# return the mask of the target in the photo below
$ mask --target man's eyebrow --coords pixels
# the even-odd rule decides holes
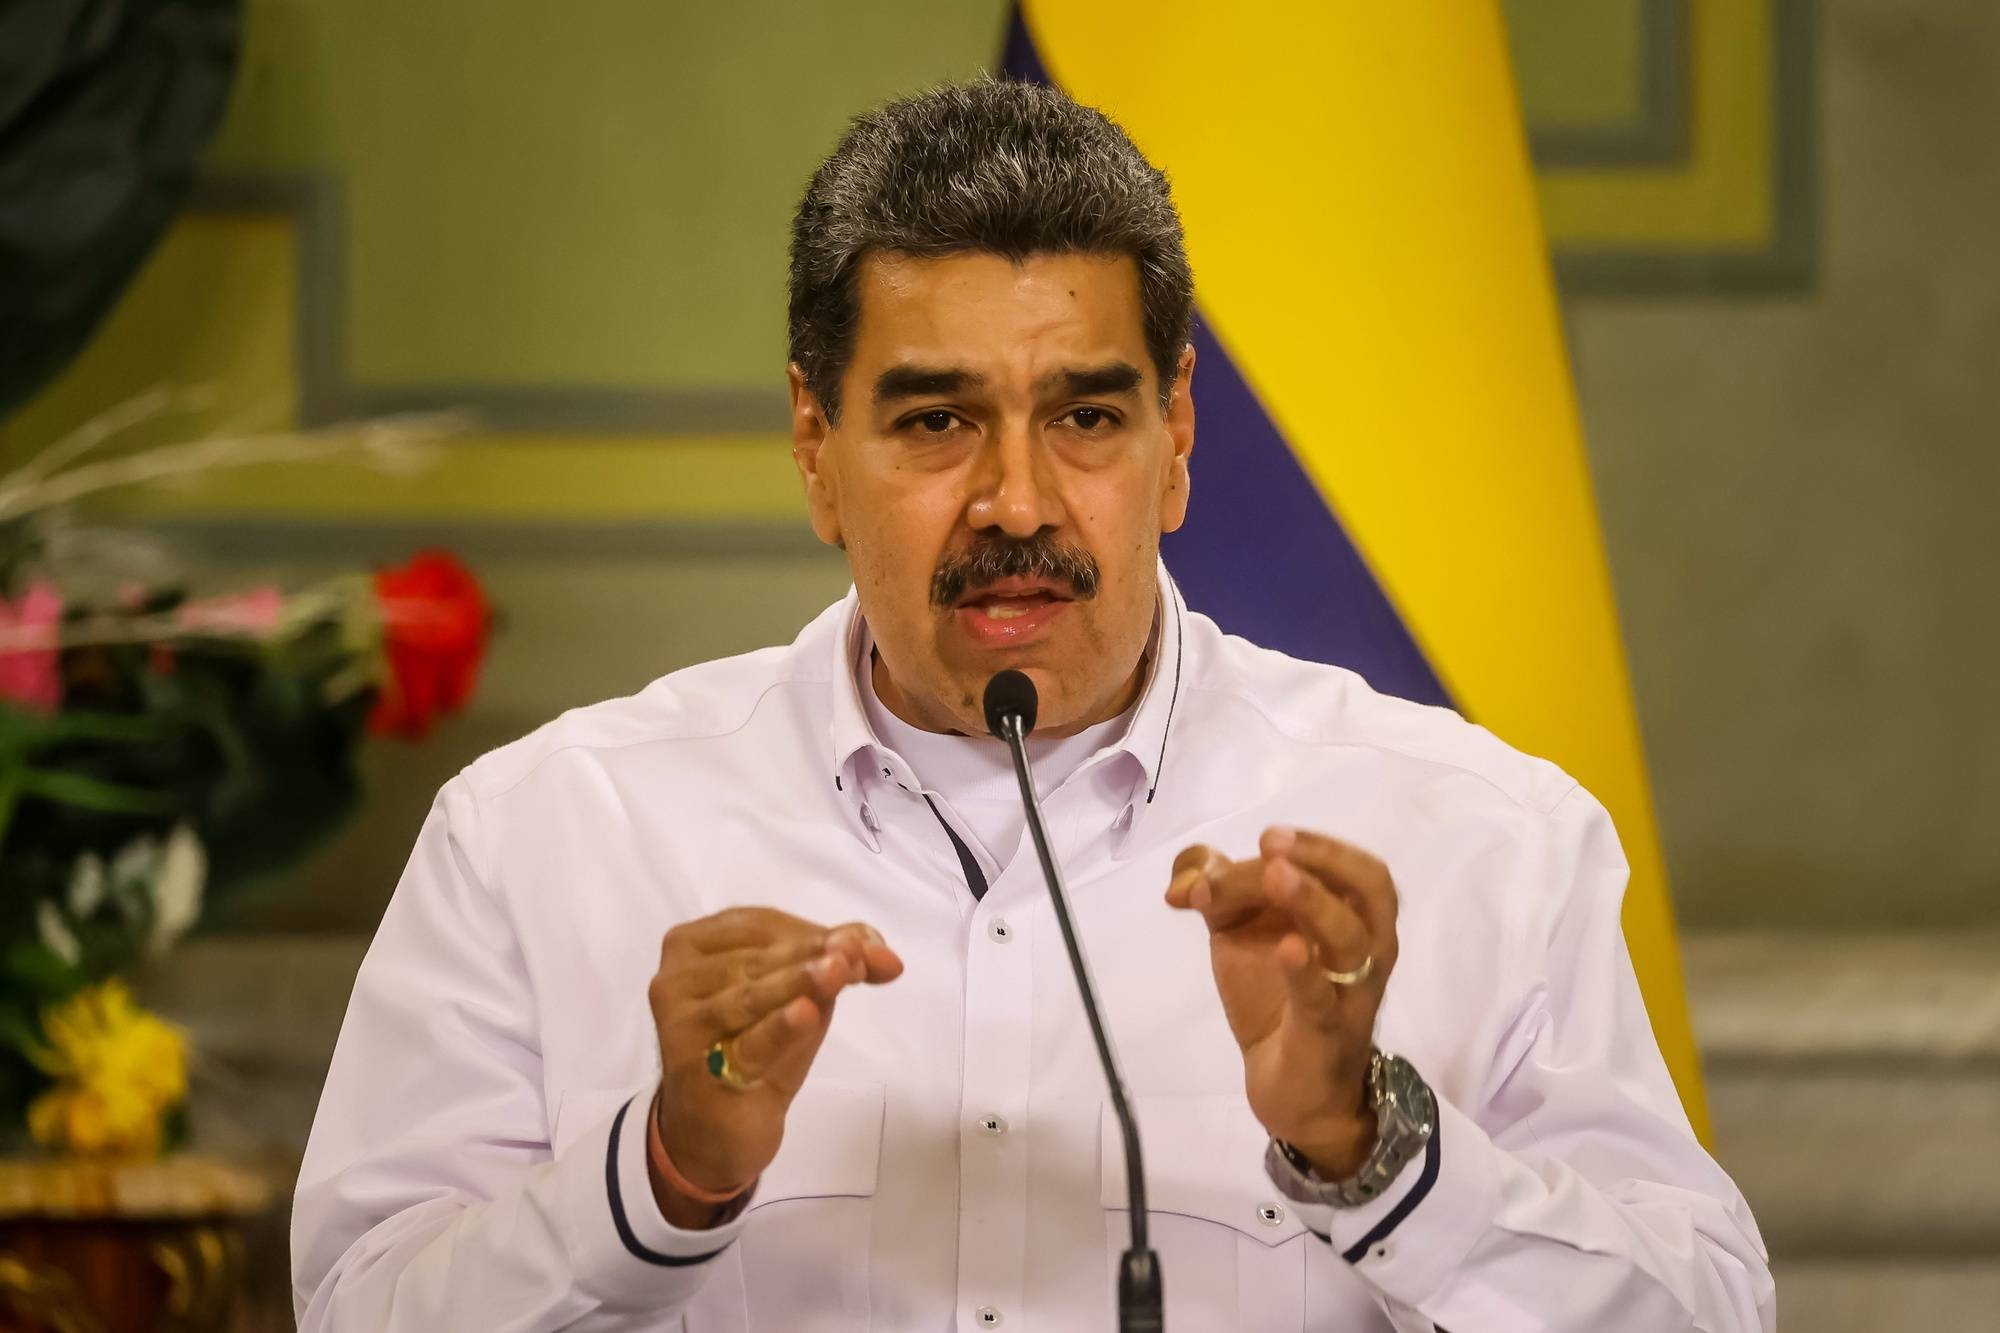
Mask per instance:
[[[1065,369],[1044,378],[1044,384],[1060,387],[1066,396],[1083,397],[1107,397],[1130,393],[1138,389],[1143,383],[1143,376],[1139,368],[1121,361],[1097,367]]]
[[[873,390],[873,399],[877,404],[901,399],[956,394],[983,384],[983,376],[964,370],[899,364],[884,371],[876,379]]]

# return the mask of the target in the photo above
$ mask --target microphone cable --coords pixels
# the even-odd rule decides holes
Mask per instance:
[[[1139,1136],[1111,1040],[1102,1020],[1088,964],[1075,931],[1062,878],[1048,841],[1025,747],[1026,736],[1034,727],[1039,695],[1030,677],[1011,669],[997,673],[987,684],[982,701],[989,731],[1009,746],[1031,836],[1038,856],[1120,1128],[1126,1167],[1131,1240],[1122,1260],[1118,1288],[1120,1333],[1162,1333],[1163,1303],[1160,1267],[1148,1244],[1148,1219]]]

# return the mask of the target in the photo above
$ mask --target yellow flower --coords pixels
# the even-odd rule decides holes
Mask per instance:
[[[186,1050],[183,1032],[136,1005],[124,983],[113,978],[44,1011],[41,1022],[48,1046],[35,1055],[36,1063],[57,1082],[29,1107],[29,1131],[39,1143],[77,1153],[151,1154],[159,1149],[165,1115],[186,1096]]]

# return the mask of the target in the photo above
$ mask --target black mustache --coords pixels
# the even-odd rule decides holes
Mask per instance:
[[[1099,565],[1087,551],[1044,535],[1024,540],[990,540],[945,558],[935,572],[930,595],[934,607],[955,608],[969,591],[1009,578],[1032,578],[1050,581],[1067,588],[1074,600],[1086,600],[1097,595],[1100,579]]]

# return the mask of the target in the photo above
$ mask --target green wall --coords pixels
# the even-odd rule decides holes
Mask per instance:
[[[613,0],[564,5],[482,0],[250,0],[250,45],[241,92],[214,159],[219,173],[337,175],[344,214],[345,358],[359,382],[772,387],[782,373],[785,248],[791,209],[809,172],[857,110],[944,77],[968,77],[997,59],[1006,11],[1004,0],[870,0],[865,5],[738,0],[723,5]]]

